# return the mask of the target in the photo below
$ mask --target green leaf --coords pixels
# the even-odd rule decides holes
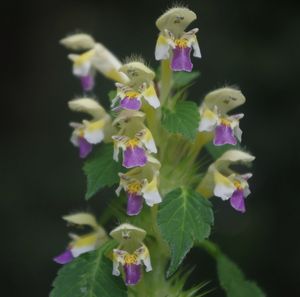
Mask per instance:
[[[98,148],[97,148],[85,163],[83,168],[84,172],[87,177],[87,191],[85,197],[88,200],[96,193],[101,189],[106,186],[111,186],[119,182],[119,178],[118,173],[122,171],[122,166],[117,162],[113,160],[113,144],[103,144]]]
[[[110,101],[111,101],[116,97],[117,93],[117,91],[116,90],[112,90],[108,92],[108,96]]]
[[[166,276],[172,275],[178,267],[195,242],[198,242],[203,240],[209,236],[214,219],[211,207],[211,203],[196,192],[183,188],[178,188],[166,195],[160,206],[158,214],[158,225],[163,237],[169,244],[171,251],[171,262]]]
[[[162,124],[169,132],[182,134],[186,138],[192,140],[195,138],[198,132],[198,129],[200,117],[197,104],[191,101],[180,101],[176,103],[174,110],[164,109],[163,110]]]
[[[121,277],[112,276],[112,261],[105,257],[105,253],[113,249],[116,244],[114,241],[109,241],[100,248],[92,252],[84,254],[65,265],[60,269],[56,278],[53,284],[53,289],[49,297],[113,297],[126,297],[127,295],[126,288]]]
[[[262,290],[253,282],[246,280],[244,275],[237,265],[230,260],[227,256],[225,256],[215,244],[209,241],[201,242],[201,246],[205,248],[216,260],[217,264],[217,270],[220,283],[222,287],[226,293],[228,297],[266,297]]]
[[[192,72],[173,72],[173,87],[179,89],[177,88],[181,88],[189,84],[190,84],[200,76],[200,72],[198,71],[194,71]]]

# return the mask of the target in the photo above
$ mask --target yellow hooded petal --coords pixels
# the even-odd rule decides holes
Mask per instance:
[[[124,240],[131,240],[131,239],[136,241],[141,242],[143,241],[146,235],[146,231],[140,228],[134,226],[130,224],[125,224],[127,223],[123,224],[114,229],[110,232],[110,236],[120,242],[124,242]]]
[[[99,119],[107,115],[106,111],[105,110],[96,100],[89,98],[83,97],[85,98],[74,99],[68,102],[68,105],[71,110],[79,112],[84,112],[89,114],[95,118],[95,119]]]
[[[229,87],[225,87],[213,91],[209,93],[205,96],[204,101],[205,105],[212,110],[216,106],[218,107],[218,111],[219,111],[223,114],[225,114],[231,110],[245,103],[246,100],[244,96],[240,90]]]
[[[228,150],[220,157],[215,161],[215,167],[219,169],[228,167],[231,163],[239,163],[237,162],[244,163],[249,163],[251,162],[256,158],[248,153],[247,153],[240,150]]]
[[[82,213],[77,213],[63,216],[63,219],[70,223],[78,225],[86,225],[90,226],[95,229],[97,229],[99,226],[95,218],[92,214],[84,212],[80,212]]]
[[[134,61],[123,65],[119,70],[128,76],[132,82],[137,82],[135,81],[142,82],[149,82],[153,80],[155,76],[155,73],[149,68],[141,62],[138,62]]]
[[[176,38],[179,38],[184,32],[184,31],[189,24],[194,21],[197,17],[195,13],[187,8],[183,7],[175,7],[168,10],[162,15],[157,19],[156,24],[157,28],[162,32],[166,29],[170,31],[174,34]]]
[[[78,33],[80,34],[74,34],[66,37],[60,40],[60,43],[64,46],[69,49],[76,50],[85,50],[93,48],[95,44],[95,42],[92,36],[82,33]]]

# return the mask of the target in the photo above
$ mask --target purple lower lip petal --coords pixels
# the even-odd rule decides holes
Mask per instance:
[[[123,157],[123,166],[127,168],[137,167],[139,166],[140,167],[144,166],[147,162],[147,158],[145,152],[146,151],[142,148],[137,146],[134,147],[128,146],[124,152]]]
[[[243,190],[235,190],[230,199],[230,203],[233,208],[238,211],[244,213],[246,211],[245,204],[245,198],[243,192]]]
[[[54,261],[59,264],[66,264],[72,261],[74,258],[72,254],[71,250],[68,249],[66,250],[62,253],[59,255],[53,258]]]
[[[191,52],[191,48],[189,47],[175,47],[177,48],[173,49],[173,55],[171,63],[171,67],[173,71],[184,71],[191,72],[193,67],[193,65],[191,62],[190,54]]]
[[[85,75],[87,76],[82,76],[80,77],[81,85],[84,91],[91,91],[93,89],[94,85],[94,76],[92,75]]]
[[[125,98],[121,100],[120,105],[123,109],[135,110],[139,110],[141,107],[141,101],[138,99],[137,98],[133,98],[125,97]]]
[[[221,124],[222,125],[218,125],[215,130],[214,144],[218,146],[219,145],[229,144],[236,145],[237,143],[237,141],[234,135],[232,128],[229,126]]]
[[[135,194],[137,193],[128,193],[127,195],[128,199],[127,206],[127,214],[131,216],[137,215],[140,213],[143,206],[143,197],[140,195]]]
[[[79,152],[80,158],[85,158],[91,153],[93,146],[93,145],[88,142],[85,138],[81,137],[80,136],[78,140],[79,148]]]
[[[134,264],[125,264],[124,267],[125,277],[125,281],[126,285],[136,285],[139,281],[141,277],[141,266],[139,263],[138,265]]]

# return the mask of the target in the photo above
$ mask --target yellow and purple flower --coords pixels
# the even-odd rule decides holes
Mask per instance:
[[[114,141],[114,160],[118,162],[119,149],[121,148],[123,151],[123,166],[127,168],[139,167],[144,166],[147,162],[148,156],[147,158],[148,153],[156,153],[157,151],[152,135],[149,129],[145,128],[140,131],[136,133],[134,137],[131,138],[126,136],[121,135],[113,136],[112,137]]]
[[[123,224],[113,230],[110,234],[114,239],[118,240],[120,244],[118,248],[113,250],[113,269],[112,274],[116,276],[120,275],[119,267],[122,265],[125,276],[125,285],[130,286],[136,285],[140,281],[142,274],[142,265],[146,266],[145,267],[145,271],[148,272],[152,270],[150,255],[147,247],[142,243],[147,233],[142,229],[141,229],[129,224]]]
[[[81,236],[74,234],[70,234],[71,241],[65,251],[64,251],[53,259],[56,262],[60,264],[66,264],[70,262],[75,258],[86,252],[92,251],[106,242],[108,238],[105,231],[96,221],[95,217],[88,213],[76,213],[78,214],[67,215],[62,218],[70,224],[81,226],[88,226],[92,228],[92,232]]]
[[[92,99],[88,98],[81,98],[69,101],[68,105],[71,110],[75,111],[88,113],[92,116],[92,120],[83,120],[82,123],[70,123],[70,126],[74,129],[72,133],[71,140],[72,143],[79,148],[79,156],[83,158],[87,157],[91,152],[94,145],[99,143],[103,141],[106,136],[106,131],[110,126],[111,120],[109,115],[105,111],[101,105],[96,101]]]
[[[83,50],[84,52],[80,54],[69,54],[68,57],[73,63],[73,74],[80,79],[82,87],[84,91],[90,91],[93,89],[95,82],[95,75],[97,71],[98,71],[108,78],[120,82],[125,82],[129,79],[123,74],[118,71],[122,65],[120,61],[106,48],[100,43],[96,43],[90,35],[81,33],[69,36],[61,40],[60,43],[69,49],[76,50]]]
[[[165,60],[171,58],[171,67],[173,71],[184,71],[191,72],[193,67],[190,56],[193,48],[193,56],[201,59],[201,54],[196,35],[199,29],[195,28],[187,32],[184,31],[189,24],[194,21],[197,17],[195,13],[187,8],[183,7],[175,7],[170,9],[166,12],[156,21],[156,25],[160,31],[155,50],[155,56],[156,60]]]
[[[116,98],[112,102],[112,107],[116,110],[120,109],[133,110],[139,110],[142,106],[142,98],[144,98],[152,107],[157,108],[161,105],[160,104],[155,91],[153,84],[148,87],[145,83],[140,86],[137,91],[130,87],[120,83],[116,83],[117,90],[117,94]],[[118,107],[114,107],[114,106],[118,103]]]
[[[219,197],[224,201],[229,200],[232,207],[236,210],[243,213],[246,211],[245,203],[245,199],[250,193],[248,181],[252,177],[252,173],[240,174],[229,168],[233,164],[239,163],[250,164],[255,158],[255,157],[245,152],[237,150],[228,150],[212,164],[210,165],[206,174],[199,185],[197,189],[204,197],[209,198],[213,196]]]
[[[148,163],[144,167],[140,167],[132,169],[125,174],[121,173],[119,174],[120,178],[120,184],[116,192],[118,196],[123,188],[127,195],[127,214],[131,216],[138,215],[141,211],[143,207],[143,200],[145,200],[146,204],[151,207],[156,204],[160,203],[162,200],[161,196],[158,190],[158,180],[160,164],[159,161],[151,156],[148,156]]]
[[[247,181],[253,174],[249,173],[241,175],[237,174],[232,174],[227,177],[223,175],[219,172],[215,170],[214,177],[215,184],[214,191],[214,196],[219,197],[224,201],[229,200],[232,207],[236,210],[243,213],[246,211],[245,204],[245,198],[251,193],[249,189],[249,185]]]
[[[242,93],[238,90],[231,88],[221,88],[210,93],[205,97],[204,101],[199,110],[201,119],[199,125],[199,132],[210,132],[214,133],[214,137],[213,142],[216,146],[227,144],[236,145],[238,140],[240,143],[241,141],[242,132],[239,126],[239,120],[245,115],[241,113],[234,115],[227,115],[227,112],[237,107],[245,102],[245,98]]]
[[[118,70],[122,73],[128,77],[129,81],[125,83],[116,83],[117,90],[117,94],[116,98],[112,102],[112,107],[116,110],[122,109],[131,110],[139,110],[142,106],[142,98],[150,105],[155,109],[160,106],[160,102],[158,98],[153,84],[153,80],[155,76],[155,74],[151,69],[144,65],[144,63],[140,61],[133,60],[125,64]]]

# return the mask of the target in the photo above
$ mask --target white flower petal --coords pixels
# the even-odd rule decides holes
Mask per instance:
[[[75,62],[73,65],[73,74],[76,76],[80,77],[89,75],[91,70],[91,63],[92,62],[88,61],[82,64],[78,65]]]
[[[157,96],[155,89],[153,85],[150,85],[142,94],[145,99],[152,107],[156,109],[157,108],[160,106],[160,102]]]
[[[141,140],[141,141],[145,146],[148,151],[152,153],[157,153],[157,149],[151,132],[149,129],[146,128],[140,131],[136,134],[136,137]]]
[[[152,267],[150,257],[149,251],[147,247],[143,244],[142,247],[141,247],[135,251],[136,256],[137,254],[138,260],[138,261],[142,261],[144,264],[146,268],[146,272],[152,271]]]
[[[249,188],[250,187],[246,187],[245,189],[244,187],[244,196],[245,198],[251,194],[251,192]]]
[[[167,38],[160,34],[157,40],[155,51],[155,59],[158,60],[164,60],[169,58],[170,54],[169,52],[170,46],[169,46]]]
[[[95,244],[92,245],[79,247],[75,247],[71,248],[72,255],[76,258],[76,257],[80,256],[80,255],[85,253],[88,252],[95,250]]]
[[[120,264],[123,265],[125,264],[125,260],[124,259],[125,257],[128,253],[125,251],[117,249],[114,249],[113,252],[113,269],[112,274],[116,276],[118,276],[120,275],[119,266]]]
[[[209,109],[205,108],[203,112],[200,112],[201,116],[201,118],[198,130],[200,131],[198,132],[207,131],[209,132],[214,130],[218,122],[218,118],[219,119],[217,114]]]
[[[193,56],[199,58],[201,58],[202,57],[199,45],[197,39],[196,35],[194,38],[193,44],[192,42],[193,52]]]
[[[242,139],[242,133],[243,133],[238,124],[237,126],[235,126],[233,131],[235,136],[238,140],[240,143]]]
[[[114,159],[117,163],[119,159],[119,151],[120,147],[119,147],[118,143],[114,143],[113,157],[113,161]]]
[[[74,130],[71,135],[71,136],[70,140],[73,145],[77,147],[79,146],[79,142],[78,138],[79,138],[76,132]]]
[[[153,191],[145,191],[143,194],[143,196],[145,200],[147,205],[151,207],[155,204],[161,203],[162,201],[162,199],[158,191],[159,190]]]
[[[233,193],[236,189],[234,185],[228,178],[221,174],[216,170],[214,173],[214,180],[215,184],[214,191],[214,195],[221,198],[223,200],[227,200],[231,197]]]
[[[99,130],[94,130],[92,131],[86,130],[84,134],[84,137],[89,143],[94,144],[100,143],[104,138],[104,134],[102,129],[97,129]]]
[[[119,276],[120,274],[119,267],[120,263],[118,261],[114,260],[113,263],[113,269],[112,274],[116,276]]]
[[[157,176],[154,176],[152,181],[149,184],[146,179],[145,184],[141,191],[145,200],[146,204],[151,207],[155,204],[162,202],[162,199],[160,194],[157,188]]]

